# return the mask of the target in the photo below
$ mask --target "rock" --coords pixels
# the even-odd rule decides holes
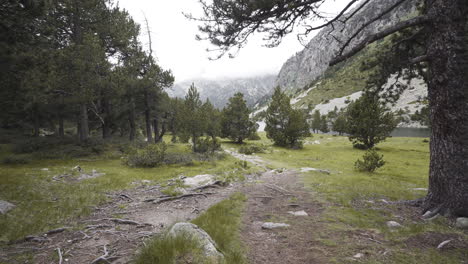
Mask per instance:
[[[15,205],[6,201],[0,200],[0,214],[4,214],[16,207]]]
[[[468,229],[468,217],[460,217],[456,219],[456,227],[459,228],[464,229]]]
[[[263,223],[261,227],[264,229],[270,229],[268,230],[279,228],[283,228],[291,226],[289,224],[281,223],[266,222],[264,223]]]
[[[152,182],[149,180],[141,180],[141,183],[144,184],[149,184]]]
[[[314,171],[323,173],[328,174],[330,174],[330,171],[328,170],[313,168],[308,167],[305,167],[301,168],[300,172],[305,172]]]
[[[42,168],[41,171],[49,171],[49,169],[47,168]]]
[[[360,258],[364,257],[364,254],[360,253],[358,253],[354,255],[353,258]]]
[[[215,179],[215,177],[214,175],[204,174],[203,175],[199,175],[192,177],[188,177],[183,179],[184,185],[186,185],[189,187],[193,188],[209,184],[214,183]]]
[[[395,221],[390,221],[386,222],[386,225],[390,228],[398,228],[402,227],[402,225]]]
[[[212,238],[202,229],[196,225],[191,223],[180,222],[182,223],[176,223],[169,231],[168,235],[174,237],[178,235],[188,235],[195,239],[199,241],[203,249],[205,256],[209,257],[213,257],[217,259],[224,258],[224,255],[217,250],[216,244]]]
[[[308,216],[307,212],[306,212],[303,210],[299,211],[288,211],[288,213],[293,215],[296,216]]]

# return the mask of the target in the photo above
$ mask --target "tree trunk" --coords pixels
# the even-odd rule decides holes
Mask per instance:
[[[424,210],[438,210],[442,214],[453,216],[468,216],[468,82],[468,75],[467,24],[468,5],[466,1],[458,0],[426,0],[427,12],[432,19],[428,26],[431,30],[427,39],[429,62],[428,95],[430,107],[430,117],[432,124],[430,146],[429,190],[424,205]]]
[[[87,106],[85,103],[81,103],[83,104],[80,104],[80,142],[82,142],[86,141],[89,137],[89,128],[88,119]]]
[[[35,105],[33,108],[33,114],[32,112],[33,118],[33,136],[35,137],[39,137],[40,131],[39,132],[40,128],[39,111],[37,106]]]
[[[64,119],[62,113],[59,113],[58,116],[59,121],[58,119],[59,126],[58,131],[58,133],[59,137],[62,138],[64,137]]]
[[[111,134],[110,123],[111,125],[111,112],[109,100],[108,98],[103,98],[102,100],[103,118],[102,131],[102,135],[103,139],[109,138]]]
[[[145,116],[146,130],[147,142],[151,142],[153,141],[151,125],[151,112],[150,108],[149,95],[147,90],[146,89],[144,94],[145,108]],[[156,126],[154,129],[156,130]],[[155,132],[156,134],[156,131]]]
[[[136,132],[136,128],[135,105],[133,98],[130,99],[130,103],[129,120],[130,131],[129,136],[129,140],[132,141],[135,139]]]
[[[158,118],[156,118],[153,120],[154,136],[155,143],[158,143],[159,141],[159,123]]]

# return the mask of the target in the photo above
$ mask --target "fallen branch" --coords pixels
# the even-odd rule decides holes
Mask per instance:
[[[155,204],[164,203],[162,202],[177,200],[189,197],[198,196],[202,196],[207,197],[207,195],[214,194],[216,193],[188,193],[190,194],[179,195],[181,196],[170,197],[162,198],[153,202]]]
[[[45,235],[50,235],[60,233],[65,231],[69,229],[69,227],[62,227],[60,228],[54,229],[46,232]]]
[[[125,198],[131,201],[133,201],[133,199],[129,196],[125,194],[120,194],[119,197]]]
[[[57,250],[59,259],[59,264],[62,264],[63,259],[62,256],[61,249],[59,248],[55,249]]]
[[[108,253],[106,245],[103,246],[104,252],[105,253],[101,256],[92,261],[91,264],[96,264],[104,262],[105,263],[109,263],[108,259],[107,259],[109,256],[109,251]]]

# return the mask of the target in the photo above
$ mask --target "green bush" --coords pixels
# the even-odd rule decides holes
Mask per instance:
[[[383,155],[379,155],[374,149],[370,149],[366,151],[366,152],[363,156],[363,160],[358,159],[355,163],[355,168],[360,171],[371,172],[371,173],[375,171],[377,169],[381,167],[386,163],[383,159]]]
[[[194,155],[191,153],[166,153],[164,160],[164,163],[169,165],[172,164],[178,164],[189,165],[193,165],[193,160],[195,159],[195,155]]]
[[[203,139],[201,138],[198,140],[196,145],[194,149],[194,152],[201,153],[209,153],[207,152],[213,153],[214,151],[221,150],[221,146],[219,142],[215,141],[208,137],[207,137]]]
[[[248,140],[253,140],[251,141],[256,140],[261,140],[261,138],[257,132],[253,133],[248,136]]]
[[[160,165],[164,163],[167,147],[166,143],[159,143],[157,144],[151,144],[141,149],[133,149],[130,153],[125,159],[126,166],[134,167],[155,167]]]
[[[246,145],[248,146],[243,146],[239,148],[239,153],[242,153],[247,155],[251,155],[255,153],[265,153],[266,149],[264,146],[254,145]]]
[[[11,155],[4,158],[3,157],[2,164],[5,164],[12,165],[17,164],[25,164],[29,163],[30,160],[29,157],[18,155]]]

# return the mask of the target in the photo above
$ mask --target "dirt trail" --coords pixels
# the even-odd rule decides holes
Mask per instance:
[[[247,194],[248,200],[245,214],[243,218],[244,226],[241,237],[249,250],[249,259],[251,263],[321,263],[310,249],[311,235],[304,230],[314,230],[320,225],[315,222],[316,216],[320,211],[319,205],[312,203],[297,178],[297,173],[293,171],[278,172],[271,170],[256,176],[249,175],[246,181],[225,187],[212,188],[203,190],[205,194],[157,204],[145,200],[163,197],[160,186],[149,186],[142,184],[132,189],[110,194],[110,201],[95,210],[93,214],[85,218],[72,220],[63,226],[69,226],[65,231],[47,235],[40,235],[27,241],[12,244],[0,252],[0,260],[9,263],[57,263],[59,248],[63,258],[63,263],[91,263],[107,252],[106,259],[113,263],[129,263],[139,248],[143,246],[146,239],[159,233],[173,223],[179,221],[190,221],[210,207],[228,197],[235,191],[241,191]],[[229,150],[227,152],[239,159],[247,161],[266,169],[268,163],[256,156],[248,156]],[[274,220],[290,223],[291,227],[283,230],[261,230],[261,223]],[[288,211],[304,210],[310,215],[298,217],[288,214]],[[32,261],[16,260],[17,256],[27,254],[32,255]]]

